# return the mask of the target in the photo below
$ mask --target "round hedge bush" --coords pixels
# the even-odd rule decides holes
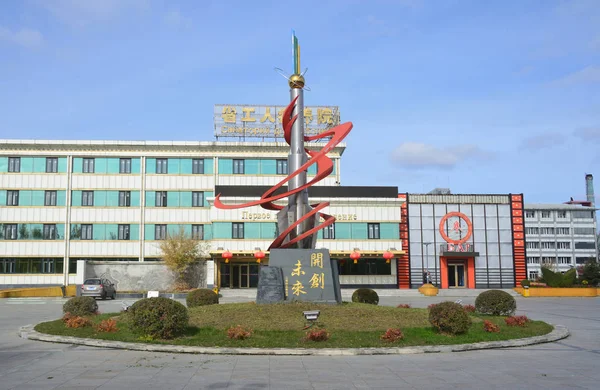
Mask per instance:
[[[509,293],[499,290],[489,290],[480,294],[476,299],[475,304],[477,312],[482,314],[506,316],[511,315],[516,311],[516,301]]]
[[[471,319],[469,315],[460,304],[448,301],[437,304],[429,310],[429,321],[439,332],[453,335],[466,333],[471,325]]]
[[[218,304],[219,302],[219,298],[217,293],[210,289],[201,288],[192,291],[188,293],[186,299],[186,303],[188,308],[207,305]]]
[[[98,306],[95,298],[91,297],[75,297],[68,300],[63,306],[63,313],[69,313],[74,316],[86,316],[96,314],[98,310]]]
[[[128,310],[131,327],[133,331],[149,337],[163,339],[170,339],[184,332],[188,324],[189,317],[186,306],[172,299],[160,297],[141,299],[134,303]]]
[[[377,305],[379,301],[379,297],[377,293],[373,290],[368,288],[359,288],[353,293],[352,298],[352,302],[372,304]]]

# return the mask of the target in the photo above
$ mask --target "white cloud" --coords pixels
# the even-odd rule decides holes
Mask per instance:
[[[25,28],[21,29],[17,31],[12,31],[6,28],[0,26],[0,41],[4,41],[26,47],[35,47],[41,45],[43,42],[43,36],[39,31],[31,29]]]
[[[481,149],[477,146],[470,144],[464,144],[441,148],[436,146],[419,143],[406,142],[408,143],[403,143],[394,150],[391,155],[392,161],[403,166],[409,166],[415,168],[431,168],[452,169],[460,163],[470,159],[488,159],[492,157],[492,153]]]
[[[589,66],[578,71],[572,73],[556,81],[556,83],[565,85],[578,84],[582,84],[595,83],[600,82],[600,66]]]
[[[587,128],[581,128],[574,131],[574,135],[580,138],[584,141],[589,142],[600,142],[600,127],[589,127]]]
[[[554,132],[549,132],[537,135],[526,138],[521,142],[520,148],[526,150],[535,151],[550,148],[557,145],[561,145],[565,140],[566,138],[563,134]]]
[[[50,1],[38,1],[38,4],[45,8],[57,18],[70,25],[78,27],[82,27],[92,23],[110,20],[124,11],[134,9],[138,10],[147,7],[148,0],[52,0]]]
[[[165,23],[171,26],[176,27],[190,28],[192,25],[191,19],[182,14],[179,10],[170,10],[165,14],[164,19]]]

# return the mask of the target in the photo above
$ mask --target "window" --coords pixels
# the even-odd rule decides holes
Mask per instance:
[[[572,257],[558,257],[558,263],[561,264],[571,264]]]
[[[204,159],[193,159],[192,162],[192,173],[195,174],[204,174]]]
[[[54,173],[58,172],[58,158],[56,157],[47,157],[46,160],[46,173]]]
[[[201,240],[205,239],[203,237],[203,225],[199,225],[195,224],[197,225],[192,225],[192,238],[194,239]]]
[[[340,275],[391,275],[391,265],[380,259],[365,258],[365,259],[362,258],[357,261],[356,265],[353,261],[338,262],[339,272]]]
[[[570,228],[566,227],[557,227],[556,229],[556,233],[560,235],[569,235],[570,233]]]
[[[56,224],[44,224],[43,227],[43,239],[46,240],[53,240],[57,239]]]
[[[80,239],[83,240],[93,240],[93,225],[91,224],[82,224],[81,227],[81,234]]]
[[[593,256],[588,256],[590,257],[576,257],[576,264],[584,264],[588,262],[589,261],[593,261],[595,260]]]
[[[41,273],[55,273],[55,260],[53,259],[42,259],[41,263],[42,267],[41,269]]]
[[[131,158],[120,158],[119,173],[130,174],[131,172]]]
[[[130,191],[119,191],[119,207],[130,207],[130,203],[131,193]]]
[[[554,257],[542,257],[541,263],[544,265],[548,265],[555,264],[556,260],[556,258]]]
[[[44,202],[44,206],[56,206],[57,204],[57,191],[55,190],[46,190],[45,193]]]
[[[557,210],[557,218],[563,219],[567,218],[567,212],[563,210],[559,210],[558,212]]]
[[[95,171],[95,166],[94,168],[95,163],[95,159],[93,158],[83,158],[83,165],[82,169],[83,173],[94,173]]]
[[[378,223],[368,223],[368,239],[380,239],[380,224]]]
[[[4,224],[4,231],[3,229],[4,235],[4,239],[7,240],[16,240],[17,238],[17,224]]]
[[[276,161],[277,165],[277,174],[280,175],[287,175],[288,173],[288,161],[284,159],[279,159]]]
[[[166,207],[167,205],[167,192],[165,191],[157,191],[155,195],[155,207]]]
[[[130,225],[128,224],[121,224],[119,225],[118,226],[118,239],[121,240],[130,240]]]
[[[156,173],[159,174],[167,174],[168,172],[168,159],[164,158],[158,158],[160,159],[156,159]]]
[[[595,235],[595,231],[594,228],[574,228],[574,234],[577,235]]]
[[[167,235],[167,225],[163,225],[155,225],[155,240],[162,240],[166,239]]]
[[[16,265],[16,260],[14,259],[0,259],[0,274],[6,274],[15,273]]]
[[[595,249],[595,243],[593,242],[575,242],[575,249]]]
[[[557,242],[556,245],[557,245],[557,249],[569,249],[571,248],[570,244],[572,244],[569,242]]]
[[[526,234],[539,234],[539,228],[535,227],[526,227],[525,230]]]
[[[554,242],[541,242],[541,248],[544,249],[555,249],[556,243]]]
[[[541,218],[551,218],[551,212],[549,211],[542,211],[541,214]]]
[[[243,239],[244,237],[244,223],[233,223],[232,226],[232,238],[235,239]]]
[[[527,210],[526,209],[525,214],[526,218],[535,218],[535,211]]]
[[[325,227],[323,230],[323,239],[335,239],[335,223],[334,223],[329,226]]]
[[[244,160],[240,159],[234,159],[233,162],[233,174],[243,174],[245,173],[244,164]]]
[[[529,249],[539,249],[540,247],[540,243],[538,242],[526,242],[526,248]]]
[[[573,211],[572,213],[573,219],[593,219],[593,211]]]
[[[195,191],[193,192],[192,193],[192,207],[203,207],[204,205],[204,192],[201,192]]]
[[[8,162],[8,172],[16,172],[14,173],[20,172],[20,157],[9,157]]]
[[[527,257],[527,264],[539,264],[540,262],[540,258],[538,257]]]
[[[529,271],[529,280],[533,280],[534,281],[538,279],[539,271]]]
[[[553,235],[554,233],[554,228],[550,227],[544,227],[540,228],[540,233],[544,235]]]
[[[81,201],[82,206],[93,206],[94,204],[94,192],[92,191],[82,191],[82,203]]]
[[[6,205],[9,206],[18,206],[19,204],[19,191],[17,190],[8,190],[7,193]]]

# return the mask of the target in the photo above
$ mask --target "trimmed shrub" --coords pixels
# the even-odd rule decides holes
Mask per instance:
[[[531,283],[528,279],[524,279],[520,281],[520,283],[521,287],[525,288],[526,287],[530,287]]]
[[[496,333],[500,332],[500,330],[499,326],[488,320],[484,320],[483,325],[484,331],[487,332],[492,333]]]
[[[409,304],[401,304],[397,305],[397,308],[411,308],[411,305]]]
[[[466,333],[471,325],[471,318],[461,305],[450,301],[440,303],[431,308],[429,314],[429,321],[439,332],[453,335],[456,334]]]
[[[162,297],[147,298],[136,301],[128,310],[128,313],[132,330],[143,335],[154,338],[167,339],[172,338],[182,333],[186,329],[189,319],[187,309],[184,305],[174,300]]]
[[[91,321],[87,318],[79,316],[70,316],[65,322],[66,327],[71,328],[80,328],[85,327],[91,325]]]
[[[386,331],[380,338],[385,341],[392,343],[403,339],[404,337],[403,332],[398,328],[390,328],[386,330]]]
[[[95,298],[91,297],[75,297],[68,300],[63,306],[63,313],[69,313],[74,316],[86,316],[96,314],[98,310],[98,306]]]
[[[100,322],[101,323],[96,326],[96,330],[99,332],[105,332],[110,333],[118,331],[117,324],[116,320],[112,318],[108,319]]]
[[[377,305],[379,301],[379,297],[377,293],[373,290],[368,288],[359,288],[353,293],[352,298],[352,302],[360,303],[364,303]]]
[[[305,341],[313,341],[317,342],[324,341],[328,340],[331,334],[327,332],[326,329],[313,329],[307,332],[306,331]]]
[[[186,303],[188,308],[207,305],[218,304],[219,302],[219,297],[217,293],[210,289],[201,288],[192,291],[188,293],[186,299]]]
[[[463,308],[467,313],[474,313],[476,311],[476,307],[473,305],[467,304],[469,305],[464,305]]]
[[[600,284],[600,264],[596,260],[592,258],[586,262],[582,269],[582,278],[588,282],[592,286],[596,286]]]
[[[477,312],[484,314],[499,316],[498,315],[504,316],[513,314],[516,309],[516,301],[509,293],[499,290],[489,290],[482,293],[476,298],[475,305]]]
[[[509,326],[518,326],[522,327],[526,326],[529,321],[530,323],[530,321],[527,316],[522,315],[524,316],[510,316],[506,318],[505,319],[505,323]]]
[[[227,334],[228,338],[238,340],[243,340],[248,338],[251,337],[252,333],[253,333],[252,329],[246,329],[240,325],[239,325],[235,327],[231,327],[227,330]]]
[[[553,271],[545,267],[541,267],[543,278],[546,284],[550,287],[571,287],[575,284],[577,276],[576,269],[572,269],[568,271],[563,274]]]

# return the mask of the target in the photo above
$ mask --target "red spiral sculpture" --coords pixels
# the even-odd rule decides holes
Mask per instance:
[[[222,209],[239,209],[258,205],[267,210],[280,211],[284,207],[272,203],[300,192],[320,181],[332,173],[333,169],[333,161],[326,155],[348,135],[353,126],[351,122],[347,122],[332,128],[317,135],[304,137],[305,142],[331,137],[325,146],[318,151],[312,151],[305,148],[305,151],[310,157],[306,163],[268,190],[256,201],[235,205],[228,205],[221,203],[219,193],[215,199],[215,207]],[[301,223],[315,216],[319,211],[330,205],[328,201],[310,205],[313,209],[282,232],[271,244],[269,249],[289,247],[335,222],[335,217],[321,212],[324,221],[284,244],[286,237]],[[317,175],[305,184],[297,188],[278,195],[273,194],[291,179],[306,170],[313,164],[317,164]],[[284,109],[283,118],[284,138],[290,145],[292,127],[297,119],[298,115],[291,116],[296,105],[297,97]]]

